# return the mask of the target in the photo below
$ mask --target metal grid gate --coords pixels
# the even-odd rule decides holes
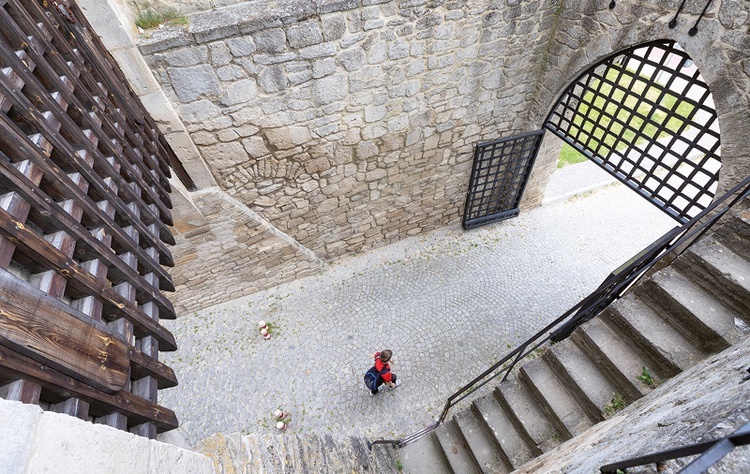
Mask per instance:
[[[520,201],[540,145],[545,130],[539,130],[521,135],[491,142],[481,143],[476,146],[474,160],[462,223],[464,230],[518,216]]]
[[[715,196],[721,164],[718,119],[708,87],[688,55],[673,41],[654,41],[613,54],[583,72],[560,97],[547,118],[545,127],[571,146],[678,221],[685,222],[707,207]]]
[[[152,437],[178,426],[174,412],[157,404],[157,390],[178,384],[173,371],[158,360],[159,350],[176,350],[175,338],[159,322],[160,318],[175,318],[174,308],[160,290],[174,290],[172,280],[160,264],[172,265],[172,257],[165,245],[175,243],[170,233],[169,160],[173,156],[152,121],[130,89],[123,85],[122,75],[75,5],[58,1],[0,0],[0,396]]]

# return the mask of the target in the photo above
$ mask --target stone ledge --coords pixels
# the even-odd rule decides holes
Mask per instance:
[[[199,44],[297,22],[323,14],[346,11],[360,8],[363,4],[386,3],[392,0],[323,0],[255,0],[214,10],[196,13],[189,16],[189,26],[185,28],[164,28],[152,31],[140,39],[138,46],[142,54],[146,55],[190,44]]]
[[[23,472],[92,473],[98,472],[121,473],[178,472],[189,474],[214,474],[212,461],[201,454],[158,441],[152,440],[104,425],[97,425],[63,414],[42,411],[38,406],[0,399],[0,458],[0,473]]]

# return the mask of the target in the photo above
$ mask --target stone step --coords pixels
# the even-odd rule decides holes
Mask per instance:
[[[750,323],[750,261],[744,259],[713,238],[704,238],[690,247],[680,258],[676,259],[674,263],[682,272],[718,298],[747,323]]]
[[[500,450],[494,441],[494,437],[478,414],[474,411],[473,406],[466,409],[462,410],[454,416],[454,420],[472,452],[474,458],[481,472],[485,474],[500,474],[510,472],[505,469],[506,465]]]
[[[516,430],[529,448],[533,456],[537,456],[544,452],[551,450],[562,442],[562,436],[538,406],[532,395],[528,391],[516,378],[510,378],[497,386],[494,392],[500,405],[509,417]]]
[[[737,342],[742,336],[735,324],[735,314],[727,308],[714,296],[688,279],[676,270],[670,267],[659,272],[635,289],[635,293],[649,300],[649,304],[670,320],[692,343],[707,352],[718,352]]]
[[[750,256],[750,210],[736,213],[726,219],[726,222],[716,231],[716,238],[738,255],[743,256]]]
[[[453,474],[444,453],[439,445],[436,434],[432,433],[398,450],[396,455],[398,460],[401,464],[403,474],[420,474],[426,472],[433,474]]]
[[[674,376],[703,358],[705,354],[692,344],[685,336],[657,314],[654,310],[639,298],[630,293],[613,304],[599,316],[612,328],[619,332],[623,337],[632,341],[652,362],[648,365],[665,378]]]
[[[583,432],[593,424],[584,411],[578,404],[573,396],[557,377],[544,358],[537,358],[522,365],[519,373],[520,379],[537,401],[564,440],[569,439]]]
[[[566,340],[549,348],[545,353],[543,357],[574,398],[590,420],[597,422],[602,420],[606,417],[609,405],[618,393],[624,397],[618,390],[598,369],[595,365],[572,340]]]
[[[497,400],[493,393],[486,396],[481,397],[473,402],[472,408],[479,419],[485,423],[488,430],[494,438],[495,443],[500,449],[499,455],[504,459],[504,463],[509,472],[527,462],[532,456],[531,452],[506,413]]]
[[[474,473],[481,473],[480,469],[468,444],[456,423],[455,419],[451,419],[436,429],[435,435],[453,473],[465,473],[469,474]]]
[[[583,325],[572,334],[571,338],[600,369],[620,392],[631,400],[635,400],[650,392],[651,388],[642,383],[638,378],[643,372],[644,368],[648,369],[654,381],[658,383],[662,378],[649,366],[650,361],[641,355],[632,342],[623,339],[600,319],[596,318]]]

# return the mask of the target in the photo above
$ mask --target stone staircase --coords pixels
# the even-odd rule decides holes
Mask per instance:
[[[630,403],[659,388],[660,383],[734,344],[747,334],[750,321],[750,211],[735,213],[713,235],[704,237],[670,265],[642,282],[600,315],[577,329],[570,338],[549,347],[539,356],[522,364],[507,380],[453,414],[433,433],[396,452],[405,473],[509,473],[545,452],[584,432],[597,423],[610,417]]]

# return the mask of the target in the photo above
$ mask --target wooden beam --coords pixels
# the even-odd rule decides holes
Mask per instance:
[[[64,303],[33,288],[24,281],[4,270],[0,270],[0,344],[94,387],[109,393],[119,392],[129,380],[130,364],[127,344],[86,316],[77,319],[72,312],[67,312]]]
[[[0,345],[0,376],[5,377],[25,378],[41,385],[44,390],[57,394],[63,397],[75,397],[83,400],[90,404],[92,412],[107,413],[118,412],[128,416],[128,425],[133,426],[147,422],[154,422],[161,433],[178,427],[178,421],[173,411],[124,391],[113,394],[107,394],[77,380],[67,376],[47,366],[43,365],[8,348]]]
[[[28,404],[38,404],[40,399],[41,389],[40,385],[26,379],[19,379],[0,387],[0,397],[8,400],[17,401]]]
[[[59,205],[43,198],[34,186],[8,162],[3,159],[4,155],[0,151],[0,170],[4,171],[0,176],[0,181],[4,182],[11,188],[17,190],[20,196],[38,210],[45,212],[47,218],[56,222],[60,228],[65,228],[79,240],[79,244],[83,243],[95,250],[96,256],[106,261],[111,271],[116,269],[129,281],[137,285],[141,291],[150,295],[164,311],[161,316],[167,318],[175,313],[171,302],[153,286],[146,282],[138,272],[126,264],[98,239],[92,238],[91,232],[86,229],[68,213],[63,211]],[[141,262],[152,262],[149,268],[157,268],[160,275],[164,273],[164,269],[156,262],[138,245],[134,246]],[[81,207],[87,206],[96,208],[96,212],[103,214],[105,213],[92,203],[85,194],[81,193],[79,203]],[[112,231],[132,241],[131,237],[122,229],[112,223],[108,228]],[[4,129],[0,122],[0,134]],[[0,116],[1,123],[4,117]]]

